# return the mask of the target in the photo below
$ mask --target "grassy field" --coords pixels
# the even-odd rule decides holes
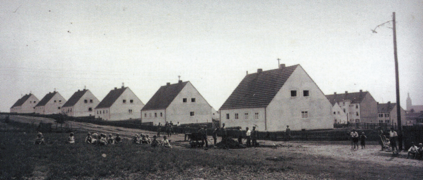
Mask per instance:
[[[276,148],[218,149],[211,148],[207,150],[189,148],[188,143],[183,141],[183,135],[175,135],[170,138],[174,147],[173,149],[161,148],[152,148],[147,145],[133,145],[127,139],[122,144],[106,146],[97,146],[84,144],[85,132],[75,132],[76,144],[65,144],[68,133],[44,133],[47,145],[34,145],[36,134],[32,126],[21,124],[8,125],[0,122],[0,179],[191,179],[196,178],[219,179],[421,179],[423,175],[423,160],[405,159],[407,153],[403,152],[398,156],[394,156],[389,152],[379,151],[379,147],[376,142],[369,142],[366,149],[351,150],[349,142],[343,141],[274,142],[282,146]]]

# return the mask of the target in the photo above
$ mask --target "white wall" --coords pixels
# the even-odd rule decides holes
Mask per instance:
[[[128,87],[114,103],[110,108],[110,118],[105,120],[110,120],[114,121],[118,120],[139,119],[140,119],[140,112],[143,107],[144,107],[144,104]],[[123,103],[123,100],[126,100],[126,103]],[[131,104],[130,100],[134,100]],[[128,111],[132,109],[132,112]]]
[[[266,110],[267,118],[267,131],[281,131],[285,130],[287,125],[289,125],[291,130],[312,129],[324,129],[333,128],[332,104],[331,104],[323,93],[302,68],[301,66],[298,66],[285,83],[268,106]],[[297,97],[291,97],[291,90],[297,90]],[[308,118],[302,118],[302,111],[308,111]],[[303,90],[309,90],[309,96],[304,98],[303,94]],[[264,130],[260,126],[258,130]]]
[[[10,112],[23,113],[34,113],[35,111],[34,106],[39,102],[38,98],[36,98],[32,93],[29,98],[20,106],[15,107],[10,109]]]
[[[75,105],[71,107],[63,108],[63,112],[64,112],[70,116],[78,117],[89,116],[95,116],[96,114],[95,107],[99,104],[99,100],[88,90],[88,91],[84,93],[84,94]],[[93,109],[91,110],[93,111],[89,111],[89,108]],[[86,104],[85,102],[86,99]],[[69,108],[69,113],[68,111]]]
[[[339,105],[338,103],[335,103],[333,107],[332,108],[332,114],[334,118],[334,122],[335,124],[335,119],[338,124],[346,124],[347,122],[347,115]]]
[[[181,124],[193,123],[197,123],[212,122],[212,118],[211,107],[208,103],[195,88],[189,81],[185,86],[170,104],[166,110],[166,121],[168,122],[172,121],[174,125],[178,122]],[[183,98],[187,98],[187,102],[183,103]],[[191,98],[195,98],[195,102],[191,102]],[[190,116],[190,112],[194,112],[194,116]]]
[[[265,108],[247,108],[243,109],[237,109],[225,110],[221,110],[221,124],[225,123],[225,127],[235,127],[239,126],[243,129],[247,128],[248,126],[250,130],[254,126],[258,126],[257,129],[261,131],[263,131],[265,127]],[[238,115],[238,119],[235,119],[235,114],[237,113]],[[245,118],[245,113],[248,113],[248,118]],[[258,113],[258,118],[255,117],[255,113]],[[229,114],[229,119],[227,118],[227,114]]]
[[[160,122],[163,126],[164,125],[166,121],[165,120],[166,118],[165,113],[165,109],[160,109],[162,110],[146,110],[141,112],[141,115],[142,123],[151,122],[153,122],[154,125],[158,125]]]
[[[40,106],[36,107],[35,112],[35,113],[44,114],[57,114],[61,113],[61,108],[64,104],[66,102],[65,98],[58,93],[56,93],[44,106]]]

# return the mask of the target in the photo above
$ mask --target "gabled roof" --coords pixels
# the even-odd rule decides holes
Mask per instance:
[[[189,81],[185,81],[187,82],[183,82],[161,86],[159,89],[147,103],[143,108],[142,110],[149,110],[166,109],[180,92],[185,86]]]
[[[54,92],[50,92],[43,97],[43,98],[35,107],[41,106],[45,106],[49,101],[49,99],[50,101],[52,97],[53,98],[56,93],[57,95],[57,93],[55,90]]]
[[[353,103],[361,103],[364,98],[369,92],[365,91],[362,91],[358,92],[339,94],[326,95],[326,97],[330,102],[333,106],[335,102],[341,102],[345,100],[350,100],[352,104]]]
[[[122,94],[128,87],[123,87],[121,88],[116,88],[110,91],[106,96],[99,104],[96,108],[107,108],[111,107],[114,103]]]
[[[16,101],[11,108],[19,106],[22,106],[29,98],[32,94],[27,94],[25,95]]]
[[[299,65],[294,65],[292,66],[284,67],[280,69],[269,70],[246,75],[237,87],[225,102],[220,109],[229,109],[252,108],[260,108],[267,107],[284,84],[294,71]]]
[[[396,103],[381,103],[377,105],[378,113],[390,113],[396,105]]]
[[[64,107],[71,107],[75,105],[79,100],[79,99],[89,90],[85,89],[81,91],[79,90],[73,94],[70,98],[63,106]]]

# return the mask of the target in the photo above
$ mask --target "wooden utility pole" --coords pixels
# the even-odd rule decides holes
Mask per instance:
[[[398,138],[399,150],[400,152],[403,148],[402,147],[402,132],[401,113],[400,99],[399,84],[398,63],[397,50],[396,31],[396,27],[395,12],[393,12],[393,33],[394,51],[395,67],[396,85],[396,93],[397,111],[397,115],[398,133]]]

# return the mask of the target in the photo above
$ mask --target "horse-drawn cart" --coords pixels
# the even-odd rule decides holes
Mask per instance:
[[[189,142],[192,148],[201,147],[205,146],[204,145],[203,136],[201,133],[190,133],[189,135],[188,133],[189,141]]]

